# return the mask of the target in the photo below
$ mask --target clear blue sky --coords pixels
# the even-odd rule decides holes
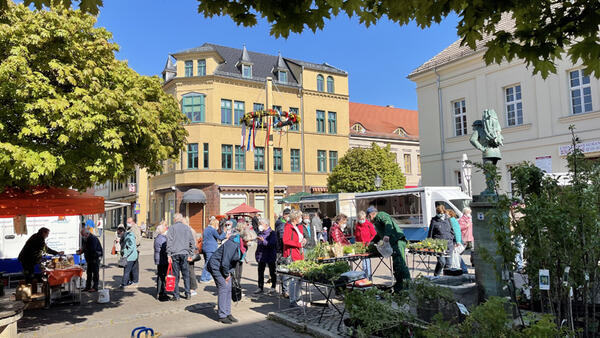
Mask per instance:
[[[130,66],[138,72],[145,75],[161,74],[168,54],[201,45],[206,42],[239,48],[245,43],[249,50],[271,54],[281,51],[283,56],[318,63],[326,62],[349,72],[350,100],[356,102],[383,105],[390,104],[400,108],[416,109],[416,93],[414,83],[405,78],[410,72],[456,40],[456,16],[450,17],[441,24],[422,30],[414,25],[400,26],[384,20],[369,28],[360,25],[357,20],[341,16],[326,23],[325,30],[293,35],[286,39],[269,36],[269,25],[264,21],[251,28],[239,27],[228,17],[205,18],[197,12],[197,1],[193,0],[105,0],[99,16],[97,26],[105,27],[113,33],[114,39],[121,47],[118,58],[128,60]]]

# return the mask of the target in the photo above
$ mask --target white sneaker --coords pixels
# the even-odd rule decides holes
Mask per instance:
[[[191,290],[190,295],[192,296],[196,296],[197,294],[197,292],[195,290]]]

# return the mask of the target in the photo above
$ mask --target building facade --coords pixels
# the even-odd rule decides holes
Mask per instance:
[[[265,128],[256,128],[252,142],[253,150],[247,152],[248,138],[239,122],[245,113],[269,108],[301,114],[300,125],[274,130],[272,160],[276,199],[301,191],[314,192],[326,191],[326,177],[348,149],[348,130],[342,126],[348,125],[348,76],[346,72],[325,63],[318,64],[254,52],[211,44],[207,44],[171,55],[163,72],[164,90],[174,96],[181,105],[182,113],[188,116],[190,123],[185,126],[189,134],[185,151],[181,153],[179,161],[168,161],[162,174],[148,177],[148,214],[150,223],[154,224],[164,219],[170,222],[174,213],[180,211],[194,219],[194,227],[203,227],[210,216],[223,214],[243,202],[264,212],[267,204],[266,133]],[[205,203],[187,203],[184,194],[192,189],[199,189],[205,196]],[[269,107],[265,107],[267,76],[273,79],[272,95],[268,99]]]
[[[106,183],[95,185],[92,190],[94,195],[104,197],[105,201],[117,202],[128,204],[117,208],[112,207],[106,214],[106,229],[115,229],[120,224],[125,224],[127,217],[133,217],[138,223],[146,222],[147,208],[142,201],[147,200],[147,183],[145,171],[137,169],[134,174],[121,181],[107,181]]]
[[[412,72],[408,77],[417,84],[420,135],[426,135],[421,139],[422,185],[462,185],[460,159],[465,152],[471,160],[481,161],[481,153],[473,148],[469,142],[473,122],[481,118],[484,109],[495,109],[501,124],[505,144],[501,149],[503,158],[498,165],[503,178],[501,184],[502,191],[511,192],[511,181],[508,171],[510,167],[526,161],[533,163],[549,173],[562,173],[567,171],[566,157],[571,141],[569,126],[573,124],[587,158],[600,157],[600,80],[590,75],[586,75],[581,64],[573,64],[566,58],[557,62],[557,72],[544,79],[538,75],[532,75],[532,71],[521,59],[486,66],[483,57],[485,40],[479,43],[475,52],[457,41]],[[476,195],[484,189],[484,177],[479,173],[474,173],[472,180],[473,191]],[[505,20],[499,24],[509,30],[512,22]]]
[[[406,178],[406,188],[419,187],[421,174],[418,123],[418,111],[395,108],[391,106],[381,106],[350,102],[349,107],[350,120],[349,143],[350,148],[370,148],[374,142],[380,146],[390,145],[391,151],[396,154],[396,161],[401,168]]]

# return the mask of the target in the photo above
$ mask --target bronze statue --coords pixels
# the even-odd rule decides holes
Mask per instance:
[[[501,134],[501,127],[497,115],[494,110],[490,109],[483,110],[483,116],[481,120],[477,120],[473,122],[473,133],[470,139],[470,143],[477,149],[482,151],[483,163],[491,163],[495,166],[502,157],[501,156],[500,147],[503,146],[503,138]],[[489,174],[486,174],[486,184],[487,188],[482,193],[482,195],[495,195],[494,184]]]

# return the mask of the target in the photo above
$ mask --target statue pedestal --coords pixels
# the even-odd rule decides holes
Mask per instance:
[[[493,296],[507,296],[509,292],[502,290],[502,282],[498,278],[497,271],[501,274],[502,259],[497,253],[497,244],[494,238],[493,229],[493,225],[490,225],[486,213],[493,208],[493,204],[489,202],[492,197],[488,195],[475,195],[470,206],[472,210],[474,244],[475,248],[473,255],[473,262],[475,266],[475,271],[479,300],[481,302],[486,299]],[[493,258],[493,265],[481,255],[483,251],[487,251],[487,254]]]

